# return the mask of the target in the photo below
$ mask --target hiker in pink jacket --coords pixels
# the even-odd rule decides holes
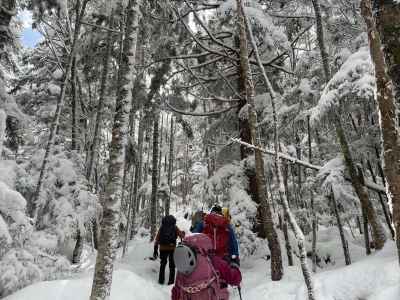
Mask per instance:
[[[182,243],[177,246],[174,255],[174,260],[178,269],[178,273],[175,284],[172,290],[172,300],[181,300],[185,299],[196,300],[228,300],[229,296],[228,285],[239,286],[242,278],[238,265],[228,262],[215,254],[212,241],[206,234],[199,233],[184,237]]]

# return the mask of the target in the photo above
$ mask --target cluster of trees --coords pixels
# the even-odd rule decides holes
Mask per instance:
[[[315,298],[311,271],[316,269],[318,225],[334,224],[338,226],[347,265],[352,261],[343,228],[355,226],[364,234],[366,253],[382,249],[387,239],[394,238],[400,251],[400,147],[398,106],[400,102],[400,25],[392,22],[400,17],[400,3],[394,1],[289,0],[165,1],[105,1],[99,0],[17,1],[0,1],[0,60],[0,143],[3,147],[0,167],[16,173],[12,180],[1,179],[4,200],[0,204],[0,245],[0,261],[13,268],[15,275],[0,277],[4,283],[0,295],[5,295],[26,284],[45,277],[45,268],[67,269],[66,244],[74,243],[70,263],[78,263],[85,245],[91,244],[98,252],[91,299],[106,299],[110,292],[113,264],[118,246],[126,253],[128,241],[142,225],[148,229],[152,240],[160,217],[171,210],[171,198],[178,205],[204,208],[214,202],[225,202],[241,225],[239,232],[242,247],[249,256],[254,251],[258,236],[267,240],[271,256],[271,280],[280,280],[284,272],[281,243],[285,243],[289,264],[293,264],[293,251],[299,256],[310,300]],[[22,8],[33,12],[33,26],[44,36],[34,49],[21,49],[15,37],[15,16]],[[312,269],[308,266],[305,234],[311,238]],[[23,271],[24,280],[17,284],[23,260],[31,262]],[[296,238],[297,246],[290,245],[289,227]],[[285,240],[278,239],[278,230],[282,230]],[[44,268],[39,266],[42,259],[47,261]],[[20,204],[12,207],[10,198]]]

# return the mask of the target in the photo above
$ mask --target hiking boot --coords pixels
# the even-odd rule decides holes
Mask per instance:
[[[175,268],[171,268],[169,274],[168,286],[169,285],[174,284],[175,280]]]
[[[173,285],[174,284],[174,280],[169,280],[168,283],[168,285]]]

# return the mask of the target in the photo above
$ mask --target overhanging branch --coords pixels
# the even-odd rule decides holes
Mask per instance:
[[[312,169],[318,171],[319,171],[323,168],[322,167],[317,165],[311,164],[305,161],[300,160],[284,153],[280,152],[279,153],[279,158],[290,162],[296,164],[300,165],[306,168]],[[239,139],[235,138],[231,138],[231,141],[242,145],[252,149],[256,149],[262,152],[262,153],[274,156],[275,155],[275,151],[264,148],[254,146],[254,145],[244,142]],[[365,180],[365,185],[367,188],[379,193],[385,194],[386,196],[386,191],[385,187],[367,180]],[[348,177],[344,178],[348,181],[351,181]]]

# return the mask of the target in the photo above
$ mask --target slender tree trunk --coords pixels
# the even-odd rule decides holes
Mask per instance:
[[[330,198],[333,210],[335,215],[340,236],[344,254],[345,260],[345,264],[350,266],[351,262],[351,258],[348,246],[348,242],[344,234],[343,225],[341,220],[337,203],[335,196],[333,191],[332,190]]]
[[[382,211],[385,217],[385,220],[393,238],[395,238],[395,233],[394,229],[392,225],[392,217],[387,206],[387,203],[383,197],[381,193],[377,193],[378,198],[382,208]],[[370,161],[371,160],[367,160],[367,162],[368,168],[371,174],[372,179],[374,183],[377,183],[376,174],[375,176],[374,170]]]
[[[285,244],[288,260],[288,266],[294,266],[293,256],[292,249],[290,242],[288,231],[288,218],[286,214],[285,213],[283,224],[283,231],[285,240]]]
[[[365,245],[366,255],[370,255],[371,253],[371,245],[369,236],[368,219],[366,209],[365,207],[362,207],[362,214],[363,224],[362,222],[363,228],[364,241]]]
[[[133,224],[134,206],[135,206],[133,193],[135,172],[133,170],[131,173],[130,182],[130,186],[128,204],[127,210],[128,210],[127,220],[125,226],[126,230],[125,231],[125,235],[123,244],[122,257],[124,257],[127,251],[128,247],[128,242],[131,235]]]
[[[141,0],[129,0],[126,11],[127,15],[125,27],[125,36],[123,46],[123,53],[119,73],[118,91],[116,98],[116,109],[112,133],[112,137],[110,153],[110,158],[107,182],[103,196],[103,218],[101,226],[100,243],[97,256],[90,300],[104,300],[109,299],[112,281],[113,263],[115,255],[117,244],[122,182],[125,146],[127,141],[127,133],[132,92],[132,88],[134,77],[136,47],[138,34],[138,23],[140,15],[139,10]]]
[[[152,185],[150,213],[150,225],[151,223],[150,232],[150,239],[152,242],[155,237],[157,229],[157,221],[158,199],[158,160],[159,138],[159,112],[158,107],[155,107],[153,111],[153,131],[152,168]]]
[[[159,149],[159,153],[158,160],[159,158],[158,167],[158,183],[160,183],[162,170],[162,157],[163,139],[163,134],[164,120],[164,116],[165,115],[161,114],[161,122],[160,131],[159,135],[160,135]]]
[[[274,224],[270,204],[267,198],[267,194],[265,188],[265,184],[264,163],[261,151],[256,149],[255,154],[256,183],[258,199],[260,200],[261,212],[262,213],[261,217],[262,224],[268,239],[268,244],[271,254],[271,280],[276,281],[281,280],[283,275],[282,257],[280,244]],[[243,4],[241,0],[237,0],[238,14],[238,19],[240,46],[240,53],[241,77],[244,82],[246,87],[245,94],[242,93],[242,97],[246,100],[249,107],[249,122],[252,144],[257,146],[256,133],[256,113],[254,109],[254,88],[249,61],[248,49],[246,31],[246,16],[243,8]],[[251,34],[251,30],[249,27],[249,31]]]
[[[153,142],[152,169],[152,186],[151,201],[150,222],[151,224],[150,237],[152,241],[156,235],[157,220],[158,198],[157,194],[158,186],[158,168],[159,162],[158,158],[159,144],[159,118],[160,114],[159,105],[156,101],[153,105]],[[165,77],[168,73],[170,69],[171,60],[165,60],[157,71],[152,79],[149,92],[147,98],[148,103],[152,102],[156,94],[165,83],[166,78]],[[169,55],[175,55],[175,50],[172,44],[163,45],[165,48],[165,52]]]
[[[311,0],[314,8],[316,26],[317,34],[317,38],[320,50],[322,61],[323,71],[324,69],[325,82],[327,83],[330,81],[331,77],[331,73],[329,65],[329,56],[327,50],[325,46],[324,33],[321,14],[321,10],[320,7],[319,0]]]
[[[317,268],[317,237],[318,225],[318,221],[315,209],[314,193],[311,187],[310,189],[310,195],[312,215],[312,268],[314,273],[316,272]],[[310,116],[308,116],[307,119],[308,141],[308,153],[309,163],[312,164],[312,150],[311,135]]]
[[[362,234],[363,234],[363,228],[361,224],[360,216],[357,216],[356,218],[357,226],[359,230],[359,233]]]
[[[78,133],[77,132],[79,127],[77,122],[78,106],[78,92],[76,84],[77,84],[77,64],[76,57],[74,57],[72,62],[71,73],[71,94],[72,92],[71,102],[72,118],[71,123],[72,121],[71,128],[71,150],[78,150],[77,141],[78,137]]]
[[[83,249],[83,244],[84,244],[80,229],[78,229],[77,232],[76,242],[74,250],[73,249],[72,263],[75,264],[79,263],[80,261]]]
[[[98,241],[99,230],[98,226],[98,222],[97,218],[94,218],[91,223],[92,231],[93,236],[92,237],[94,249],[98,249],[99,242]]]
[[[138,137],[138,162],[136,166],[133,195],[135,204],[135,212],[139,212],[139,205],[140,201],[138,201],[138,190],[140,186],[142,181],[143,161],[143,154],[144,134],[145,128],[147,120],[146,121],[145,116],[142,116],[142,117],[139,124]]]
[[[32,201],[31,200],[32,205],[30,210],[30,214],[34,219],[35,225],[37,226],[40,224],[42,212],[39,213],[40,207],[41,209],[40,197],[42,186],[46,171],[46,169],[50,159],[50,155],[54,142],[57,130],[62,109],[64,105],[64,102],[69,79],[71,73],[74,57],[75,57],[77,41],[79,36],[80,28],[80,22],[85,12],[87,4],[89,0],[83,0],[83,2],[75,25],[71,49],[66,66],[64,77],[60,94],[58,98],[56,108],[50,129],[50,133],[43,161],[41,167],[37,185]],[[77,6],[79,7],[80,1],[78,1]],[[46,206],[45,204],[42,206]]]
[[[368,219],[371,225],[376,249],[382,249],[386,241],[385,233],[374,208],[369,198],[367,190],[362,184],[364,180],[357,172],[354,162],[351,155],[348,142],[338,113],[333,113],[332,120],[336,128],[336,132],[345,162],[346,167],[349,172],[353,187],[360,200],[361,204],[364,208],[363,212],[367,213]],[[313,3],[317,28],[317,37],[324,70],[325,80],[327,84],[331,77],[329,62],[329,58],[326,49],[324,40],[323,29],[319,0],[312,0]]]
[[[360,169],[357,171],[356,167],[355,167],[345,135],[344,131],[342,127],[338,116],[336,114],[335,118],[337,135],[341,145],[342,151],[345,161],[346,166],[349,172],[353,187],[360,200],[361,205],[363,214],[366,214],[366,217],[372,228],[372,234],[375,245],[375,249],[379,250],[382,249],[386,241],[386,238],[384,230],[377,215],[376,211],[369,197],[368,192],[364,184],[364,177]]]
[[[183,191],[182,204],[185,205],[187,204],[187,197],[189,190],[189,146],[187,141],[185,149],[185,155],[184,160],[185,158],[184,166],[184,170],[185,170],[184,174],[183,187]]]
[[[288,263],[289,267],[294,265],[293,259],[292,248],[290,242],[288,231],[288,216],[285,214],[283,214],[283,224],[282,229],[284,234],[285,244],[288,259]],[[283,167],[283,182],[288,201],[289,204],[289,198],[288,177],[288,164],[285,162],[282,167]],[[268,184],[270,190],[270,194],[272,195],[272,191],[271,186],[269,181]]]
[[[99,99],[97,105],[95,126],[93,136],[93,142],[90,147],[89,162],[87,168],[87,172],[86,176],[89,182],[91,182],[94,166],[98,158],[100,142],[101,138],[102,120],[104,115],[105,99],[110,60],[111,56],[112,48],[112,33],[110,30],[107,35],[106,47],[105,52],[103,55],[103,67],[101,75],[100,86],[100,90]],[[112,29],[113,25],[113,12],[111,12],[109,18],[109,25]]]
[[[174,125],[174,119],[172,115],[171,114],[170,129],[169,152],[168,173],[168,177],[167,177],[169,189],[170,189],[169,195],[166,201],[165,210],[165,214],[169,216],[171,198],[172,186],[172,179],[174,152]]]
[[[6,134],[6,123],[7,115],[3,109],[0,109],[0,159],[2,159],[2,155],[3,145]],[[2,84],[1,78],[0,80],[0,84]]]
[[[367,25],[371,57],[375,67],[375,74],[377,86],[377,102],[380,115],[381,133],[383,145],[384,171],[387,183],[387,193],[389,201],[392,205],[393,213],[393,221],[396,234],[396,240],[399,262],[400,264],[400,134],[396,122],[396,107],[392,89],[394,90],[397,99],[399,100],[400,96],[400,43],[399,39],[400,27],[397,20],[400,16],[400,3],[395,4],[393,0],[375,2],[378,6],[377,19],[378,27],[382,37],[383,45],[372,16],[371,2],[364,0],[361,3],[362,14]],[[387,62],[388,74],[386,70],[385,57]]]

